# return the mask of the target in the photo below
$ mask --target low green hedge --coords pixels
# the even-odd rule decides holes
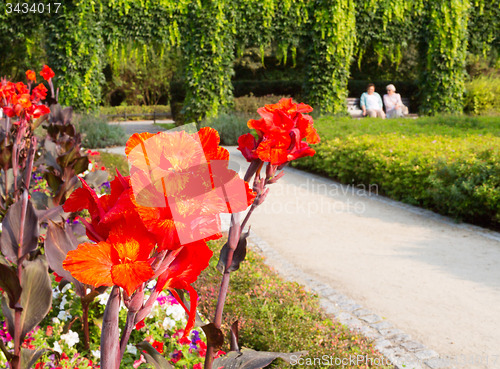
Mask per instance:
[[[400,201],[423,207],[460,220],[500,230],[500,137],[489,134],[485,135],[465,135],[461,137],[452,137],[440,135],[405,135],[397,132],[372,135],[350,136],[326,140],[315,146],[317,153],[314,157],[301,159],[293,165],[324,174],[345,183],[363,184],[367,186],[377,186],[380,193]]]
[[[116,117],[108,117],[108,120],[117,121],[124,121],[127,114],[126,120],[151,120],[154,118],[151,116],[131,116],[129,115],[146,114],[153,114],[153,112],[164,114],[168,114],[168,117],[171,117],[171,113],[170,106],[166,105],[155,105],[151,106],[143,105],[135,105],[131,106],[127,106],[101,107],[99,113],[104,116],[115,115],[119,115]],[[167,117],[163,116],[156,119],[167,119]]]
[[[466,83],[466,90],[464,106],[465,111],[472,114],[493,114],[500,115],[500,77],[480,76]]]
[[[82,135],[82,142],[84,147],[92,149],[97,148],[102,148],[114,146],[121,146],[125,144],[127,140],[127,136],[123,128],[118,125],[109,125],[104,117],[90,114],[85,114],[81,115],[77,115],[74,122],[76,128]]]

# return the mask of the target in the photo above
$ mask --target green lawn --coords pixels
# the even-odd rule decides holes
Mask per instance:
[[[460,137],[468,135],[483,135],[488,133],[495,136],[500,136],[500,116],[449,116],[444,115],[433,117],[421,117],[414,119],[409,118],[387,119],[368,118],[356,119],[348,117],[336,117],[326,116],[316,119],[314,125],[323,140],[339,137],[368,135],[389,134],[396,133],[410,135],[444,135],[454,137]]]

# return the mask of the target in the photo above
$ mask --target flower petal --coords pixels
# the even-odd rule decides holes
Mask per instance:
[[[113,284],[111,276],[111,269],[112,265],[111,256],[111,245],[106,242],[100,242],[97,244],[86,243],[80,244],[76,250],[69,251],[63,263],[63,267],[71,273],[73,277],[83,283],[91,285],[95,287],[102,286],[110,286]]]
[[[154,274],[152,269],[149,263],[145,261],[139,261],[132,263],[127,263],[115,265],[111,268],[111,274],[113,283],[121,287],[126,291],[130,297],[138,287],[143,283],[149,280]]]

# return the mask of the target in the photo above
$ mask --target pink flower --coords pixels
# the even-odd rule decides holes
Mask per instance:
[[[146,363],[146,361],[143,355],[141,355],[140,359],[135,361],[133,365],[134,369],[137,369],[141,364]]]

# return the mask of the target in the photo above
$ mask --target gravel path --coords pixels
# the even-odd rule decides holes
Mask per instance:
[[[303,283],[323,295],[326,309],[337,316],[340,321],[376,340],[377,346],[387,357],[417,357],[417,363],[406,367],[423,368],[500,368],[500,238],[500,234],[467,224],[458,224],[445,217],[378,196],[376,186],[364,189],[346,186],[325,178],[286,167],[286,174],[277,184],[273,184],[265,203],[255,211],[250,223],[255,234],[254,241],[268,257],[268,262],[289,278]],[[247,163],[235,147],[228,147],[232,159],[244,169]],[[107,150],[124,154],[122,147]]]

